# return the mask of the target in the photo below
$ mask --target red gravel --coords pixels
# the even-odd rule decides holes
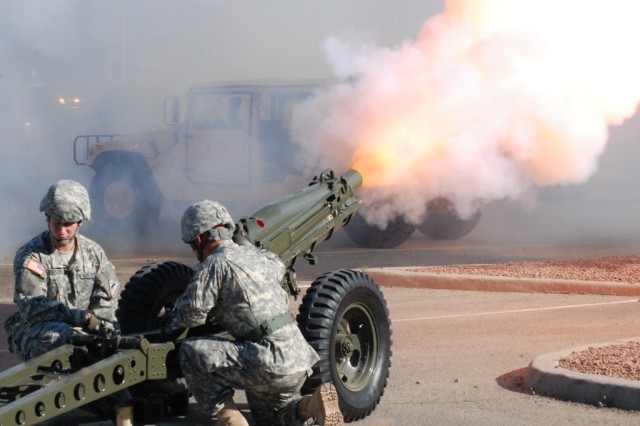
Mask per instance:
[[[594,259],[569,260],[538,262],[513,262],[501,264],[464,265],[438,266],[418,268],[422,272],[462,274],[499,276],[523,278],[561,279],[634,283],[640,283],[640,256],[632,256],[628,257],[609,257]]]
[[[633,380],[640,380],[640,342],[636,341],[630,341],[623,344],[595,347],[590,347],[584,351],[574,352],[559,361],[558,366],[573,371],[589,374],[594,374]]]

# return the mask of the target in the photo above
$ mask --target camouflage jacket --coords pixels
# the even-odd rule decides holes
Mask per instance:
[[[255,338],[255,331],[266,321],[289,312],[289,297],[280,284],[285,272],[285,266],[275,254],[249,245],[239,245],[225,238],[209,257],[200,264],[186,290],[176,302],[176,315],[173,323],[183,327],[190,327],[204,324],[209,317],[237,340],[246,342],[252,359],[249,363],[275,374],[290,374],[307,370],[320,358],[306,341],[293,319],[288,325],[277,328],[272,334]]]
[[[15,289],[14,301],[20,311],[22,323],[33,323],[41,321],[59,320],[75,326],[82,325],[84,309],[91,309],[98,318],[115,323],[116,319],[115,314],[119,284],[114,268],[101,247],[93,241],[81,235],[76,236],[75,252],[68,264],[54,248],[49,231],[45,231],[34,238],[17,251],[14,261]]]

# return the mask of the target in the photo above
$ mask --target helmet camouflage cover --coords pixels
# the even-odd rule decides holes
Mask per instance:
[[[216,201],[204,200],[191,205],[184,212],[181,222],[181,229],[182,239],[185,243],[189,243],[201,234],[219,225],[222,225],[231,231],[235,230],[235,225],[231,217],[226,208]]]
[[[70,180],[61,180],[49,187],[48,191],[42,199],[40,205],[40,211],[44,212],[47,216],[63,222],[78,222],[90,219],[91,211],[89,197],[86,188],[76,181]]]

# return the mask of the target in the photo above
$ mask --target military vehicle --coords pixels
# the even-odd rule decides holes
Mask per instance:
[[[185,111],[181,107],[180,97],[165,98],[165,122],[168,127],[132,135],[104,134],[80,135],[74,139],[74,160],[76,164],[91,167],[95,172],[89,190],[94,211],[93,223],[113,233],[123,229],[122,235],[141,236],[154,227],[160,217],[177,217],[188,204],[205,198],[214,199],[225,205],[234,216],[252,210],[274,198],[284,195],[305,183],[309,177],[301,175],[294,167],[294,159],[298,148],[291,140],[290,129],[292,108],[331,82],[320,80],[306,80],[291,82],[276,81],[236,82],[195,85],[188,91]],[[430,238],[458,239],[473,229],[479,220],[480,213],[466,220],[460,219],[446,200],[436,200],[430,204],[430,214],[418,229]],[[416,227],[398,218],[384,230],[369,225],[360,216],[347,233],[358,245],[374,248],[396,247],[412,235]]]
[[[169,126],[141,134],[125,135],[110,134],[77,136],[74,141],[74,162],[91,167],[96,172],[89,190],[97,222],[110,225],[112,229],[132,227],[135,232],[143,233],[163,214],[179,214],[189,203],[205,198],[215,199],[226,205],[232,214],[250,211],[278,196],[283,196],[308,180],[293,171],[293,159],[296,150],[289,139],[289,125],[292,106],[309,96],[321,82],[304,81],[296,84],[283,84],[276,82],[205,84],[191,87],[187,95],[186,111],[181,111],[181,99],[176,97],[165,98],[165,122]]]
[[[51,419],[126,388],[133,394],[133,418],[136,423],[156,423],[171,415],[183,414],[188,406],[188,396],[182,382],[176,349],[184,337],[215,331],[215,324],[189,329],[169,329],[174,303],[185,289],[194,272],[191,267],[177,262],[169,261],[145,266],[130,278],[121,294],[117,315],[123,334],[77,336],[66,345],[0,373],[0,425],[32,425]],[[392,353],[391,324],[385,299],[378,285],[362,271],[343,269],[320,274],[303,296],[296,319],[302,333],[321,358],[304,386],[304,393],[310,393],[323,382],[331,382],[336,386],[341,410],[346,422],[359,420],[369,415],[379,405],[388,381]],[[292,296],[299,296],[294,265],[299,258],[315,264],[314,249],[351,221],[361,203],[354,193],[363,181],[358,171],[350,170],[340,177],[327,170],[312,180],[308,187],[268,204],[238,221],[234,239],[241,244],[252,244],[274,251],[283,261],[288,269],[281,286]]]

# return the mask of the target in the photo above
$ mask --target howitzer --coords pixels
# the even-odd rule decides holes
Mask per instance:
[[[175,300],[185,289],[193,274],[193,268],[177,262],[168,261],[143,267],[131,277],[121,293],[117,315],[123,335],[105,336],[79,336],[60,348],[11,368],[0,374],[0,426],[37,424],[127,388],[134,394],[134,419],[148,424],[174,414],[185,414],[188,404],[186,391],[181,383],[176,347],[186,336],[202,333],[203,329],[165,331]],[[370,277],[360,271],[344,269],[325,273],[316,279],[303,297],[296,319],[305,337],[320,357],[302,391],[311,392],[321,383],[331,381],[336,385],[345,422],[359,420],[370,414],[378,404],[387,384],[391,354],[391,327],[386,302],[379,288]],[[337,178],[330,169],[311,180],[308,187],[269,204],[238,221],[234,240],[242,244],[253,244],[275,252],[285,263],[287,270],[283,286],[293,297],[299,294],[293,266],[299,257],[316,264],[313,250],[351,220],[361,203],[353,193],[363,183],[360,174],[352,170]],[[154,403],[154,410],[145,410],[145,404]]]

